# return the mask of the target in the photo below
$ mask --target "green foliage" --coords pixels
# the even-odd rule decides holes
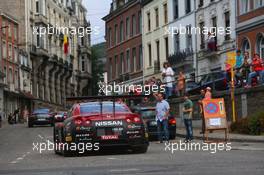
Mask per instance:
[[[259,111],[261,112],[257,112],[247,118],[241,119],[236,122],[231,124],[231,132],[245,134],[255,135],[259,135],[263,133],[264,133],[264,111]]]

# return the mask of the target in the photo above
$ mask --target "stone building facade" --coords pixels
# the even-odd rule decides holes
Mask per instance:
[[[82,4],[81,0],[11,0],[7,1],[0,1],[0,6],[8,12],[12,9],[12,14],[17,17],[20,25],[19,31],[18,31],[20,38],[19,48],[21,49],[21,59],[28,63],[29,79],[28,86],[24,87],[32,89],[32,97],[34,98],[32,108],[43,107],[51,107],[57,109],[62,109],[66,106],[65,97],[79,95],[87,95],[89,92],[89,85],[91,77],[91,62],[90,57],[91,53],[90,46],[90,34],[84,34],[84,36],[75,35],[52,32],[48,31],[44,34],[38,34],[40,30],[34,32],[35,29],[42,27],[48,29],[48,27],[63,27],[67,28],[74,27],[90,27],[90,25],[86,18],[86,10]],[[64,51],[64,42],[66,36],[69,45],[67,55]],[[22,70],[25,74],[25,69]]]

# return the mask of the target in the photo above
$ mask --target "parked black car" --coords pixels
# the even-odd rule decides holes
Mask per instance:
[[[28,121],[28,127],[33,127],[35,125],[49,125],[53,126],[54,124],[54,117],[55,113],[53,113],[50,109],[46,108],[41,108],[43,109],[35,109],[31,115],[29,116]]]
[[[151,106],[141,106],[139,105],[132,108],[133,112],[138,113],[142,118],[148,132],[150,141],[151,140],[155,140],[158,138],[157,123],[156,118],[156,114],[155,107]],[[169,136],[171,140],[175,139],[176,135],[176,120],[175,116],[170,115],[168,119]]]
[[[187,92],[192,95],[196,95],[199,94],[201,90],[206,88],[207,87],[211,87],[213,91],[218,91],[227,90],[229,87],[229,82],[227,73],[224,71],[220,71],[222,72],[215,72],[207,74],[202,76],[201,80],[197,83],[197,86],[190,89]]]

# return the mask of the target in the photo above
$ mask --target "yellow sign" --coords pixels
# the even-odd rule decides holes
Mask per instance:
[[[231,67],[234,67],[236,63],[236,52],[228,52],[227,55],[227,62],[230,66],[231,64]]]

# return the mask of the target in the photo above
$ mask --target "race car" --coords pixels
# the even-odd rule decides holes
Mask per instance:
[[[132,108],[133,112],[137,113],[141,116],[146,127],[149,135],[149,139],[152,140],[156,140],[158,137],[158,133],[156,117],[156,112],[155,107],[154,107],[150,105],[137,105],[139,106],[135,106]],[[169,115],[168,120],[169,138],[173,140],[176,136],[176,120],[175,116],[171,115]]]
[[[28,120],[28,127],[30,128],[34,126],[35,125],[49,125],[53,126],[54,124],[54,115],[55,115],[52,111],[51,109],[45,108],[38,108],[40,109],[36,109],[31,113],[33,114],[29,115]]]
[[[67,112],[63,111],[56,112],[56,115],[54,117],[54,122],[63,122],[65,118],[66,120],[67,116]]]
[[[143,153],[147,152],[149,143],[148,140],[148,135],[144,126],[143,121],[140,115],[132,113],[128,106],[122,102],[115,102],[116,97],[112,96],[113,97],[91,97],[91,99],[100,99],[92,102],[76,102],[68,113],[67,118],[63,122],[55,124],[54,131],[54,143],[59,146],[55,147],[55,153],[61,153],[65,156],[70,156],[81,152],[77,150],[65,149],[60,148],[66,144],[73,145],[78,145],[82,143],[90,144],[91,147],[95,147],[100,149],[109,148],[122,147],[137,153]],[[89,99],[89,97],[83,98],[74,97],[69,100]],[[115,99],[112,101],[106,100],[108,99]]]

